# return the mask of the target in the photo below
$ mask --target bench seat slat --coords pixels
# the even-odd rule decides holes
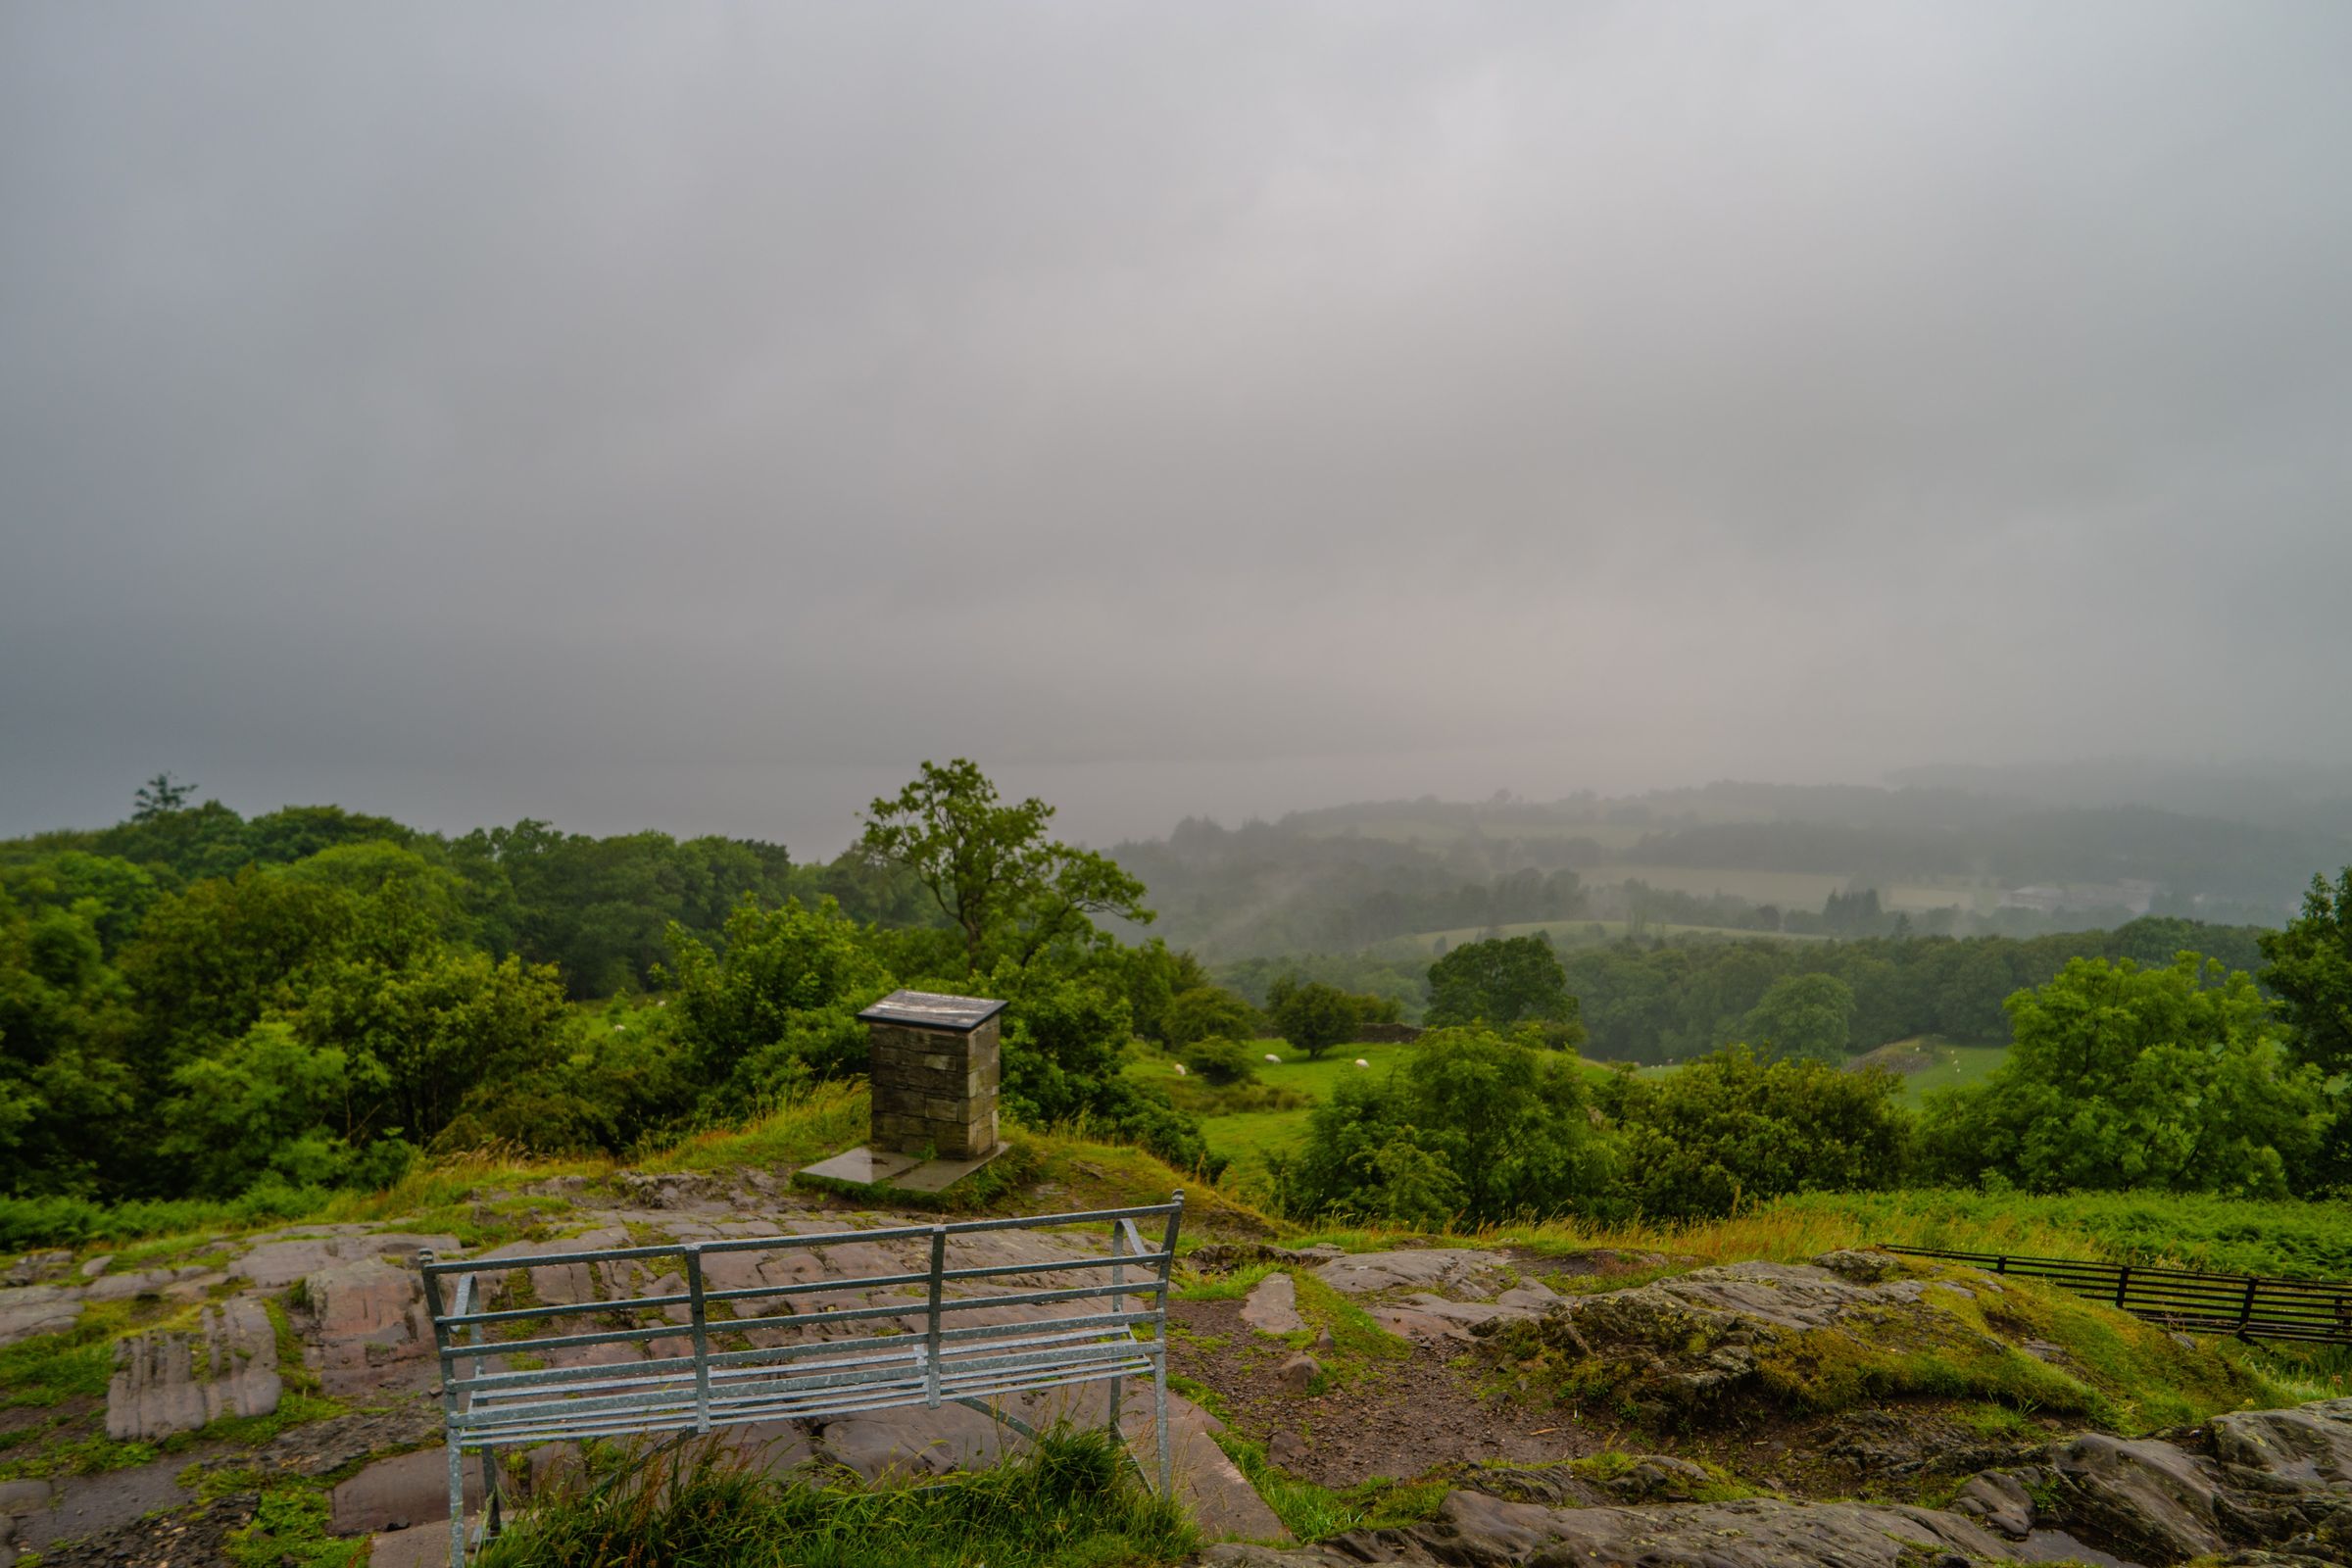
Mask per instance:
[[[458,1412],[450,1419],[459,1426],[488,1425],[527,1419],[695,1402],[693,1387],[672,1385],[591,1396],[507,1402]],[[841,1388],[860,1384],[920,1381],[926,1376],[919,1361],[907,1360],[775,1382],[779,1390]],[[713,1396],[713,1409],[721,1402]]]

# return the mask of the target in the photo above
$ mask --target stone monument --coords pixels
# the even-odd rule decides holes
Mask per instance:
[[[902,990],[883,999],[858,1016],[869,1026],[871,1105],[869,1143],[806,1169],[807,1176],[860,1185],[887,1184],[916,1191],[937,1191],[987,1162],[1002,1151],[998,1113],[1001,1061],[999,1018],[1005,1002]]]

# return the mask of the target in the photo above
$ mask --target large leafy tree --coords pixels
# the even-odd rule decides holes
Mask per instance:
[[[947,766],[924,760],[921,775],[893,797],[877,797],[865,813],[864,850],[910,872],[964,938],[965,966],[975,973],[1005,956],[1023,965],[1055,943],[1092,934],[1092,914],[1111,914],[1147,925],[1153,913],[1143,907],[1143,886],[1109,858],[1046,837],[1054,808],[1036,797],[1005,805],[979,766],[959,756]]]
[[[2014,1044],[2003,1065],[1980,1086],[1931,1096],[1924,1132],[1934,1159],[1947,1174],[1969,1179],[1992,1176],[2034,1190],[2158,1188],[2278,1197],[2307,1185],[2335,1109],[2318,1068],[2291,1062],[2271,1004],[2247,975],[2182,953],[2169,967],[2144,969],[2131,960],[2075,959],[2050,983],[2009,999]]]
[[[1246,1040],[1255,1036],[1257,1024],[1256,1011],[1244,999],[1221,987],[1200,984],[1176,993],[1167,1007],[1162,1031],[1167,1045],[1180,1048],[1209,1039]]]
[[[2346,867],[2334,887],[2315,875],[2298,917],[2281,930],[2262,933],[2258,941],[2267,965],[2260,978],[2277,997],[2297,1058],[2332,1075],[2352,1070],[2352,867]]]
[[[1025,965],[1054,943],[1093,936],[1092,914],[1109,914],[1141,924],[1151,921],[1144,885],[1106,857],[1048,838],[1054,808],[1035,797],[1007,805],[976,763],[958,758],[944,766],[925,760],[919,775],[896,796],[872,801],[860,845],[871,856],[906,868],[962,935],[968,972],[979,973],[1004,957]]]
[[[1298,985],[1278,986],[1269,1015],[1274,1029],[1283,1040],[1315,1060],[1331,1048],[1353,1039],[1365,1017],[1364,1000],[1324,982],[1312,981]]]
[[[1537,936],[1481,940],[1452,949],[1429,967],[1432,1002],[1426,1018],[1434,1026],[1483,1022],[1499,1030],[1524,1019],[1564,1021],[1572,1009],[1563,967],[1549,943]]]
[[[1849,1044],[1851,1020],[1855,1009],[1854,995],[1845,983],[1832,975],[1815,973],[1786,976],[1773,982],[1743,1020],[1742,1030],[1747,1042],[1783,1056],[1807,1058],[1833,1064],[1842,1061]]]

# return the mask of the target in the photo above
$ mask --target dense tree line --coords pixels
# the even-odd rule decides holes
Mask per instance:
[[[2184,949],[2218,958],[2230,968],[2252,970],[2262,963],[2261,931],[2152,915],[2110,930],[2030,938],[1879,938],[1842,942],[1618,943],[1562,952],[1567,989],[1580,999],[1592,1055],[1645,1063],[1678,1060],[1745,1038],[1748,1017],[1776,982],[1792,975],[1822,974],[1839,981],[1851,995],[1850,1043],[1856,1051],[1924,1034],[1964,1042],[1999,1043],[2009,1038],[2004,1004],[2012,993],[2045,983],[2075,957],[2131,958],[2143,964],[2164,964]]]
[[[99,1197],[234,1196],[260,1186],[382,1185],[424,1152],[502,1142],[537,1151],[626,1150],[647,1136],[749,1115],[865,1060],[856,1010],[900,984],[1007,998],[1004,1095],[1008,1111],[1033,1126],[1081,1119],[1192,1166],[1207,1157],[1191,1119],[1114,1070],[1131,1038],[1165,1039],[1172,1022],[1248,1007],[1161,943],[1120,944],[1094,923],[1099,913],[1148,923],[1142,886],[1107,858],[1052,840],[1043,802],[1004,803],[972,765],[957,761],[872,805],[859,849],[811,879],[775,848],[738,840],[563,836],[534,821],[448,840],[324,807],[245,819],[157,780],[132,819],[112,830],[17,842],[0,851],[0,1194]],[[652,985],[660,1004],[600,1010],[577,999]],[[858,919],[822,889],[830,877],[893,918]]]
[[[1484,988],[1484,1003],[1449,1002],[1446,1012],[1473,1020],[1427,1036],[1385,1080],[1348,1080],[1311,1116],[1304,1148],[1274,1163],[1277,1200],[1300,1217],[1356,1217],[1421,1225],[1482,1224],[1560,1214],[1675,1219],[1729,1213],[1744,1202],[1801,1191],[1886,1188],[1913,1182],[2038,1191],[2155,1190],[2267,1198],[2341,1193],[2352,1178],[2352,1118],[2344,1071],[2352,1013],[2352,868],[2333,887],[2315,881],[2301,916],[2261,944],[2272,997],[2247,972],[2187,951],[2149,964],[2129,956],[2069,956],[2055,975],[2003,1001],[2015,1042],[2002,1064],[1981,1084],[1934,1093],[1916,1117],[1901,1105],[1895,1077],[1883,1069],[1841,1070],[1831,1049],[1852,998],[1839,980],[1821,972],[1782,976],[1744,1021],[1746,1030],[1816,1037],[1808,1046],[1729,1044],[1665,1076],[1640,1077],[1625,1067],[1594,1082],[1580,1060],[1524,1030],[1506,1038],[1492,1023],[1523,992],[1547,992],[1553,978],[1544,953],[1493,942],[1445,980],[1449,998]]]

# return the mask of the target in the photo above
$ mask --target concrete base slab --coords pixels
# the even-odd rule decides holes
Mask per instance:
[[[1002,1145],[987,1154],[973,1159],[919,1159],[915,1156],[892,1151],[878,1151],[862,1146],[803,1169],[803,1175],[829,1181],[863,1186],[886,1186],[896,1190],[935,1194],[989,1163],[1004,1152]]]
[[[890,1180],[913,1168],[921,1162],[915,1156],[885,1151],[875,1151],[865,1147],[859,1147],[804,1169],[802,1174],[822,1179],[863,1185],[870,1185]]]

